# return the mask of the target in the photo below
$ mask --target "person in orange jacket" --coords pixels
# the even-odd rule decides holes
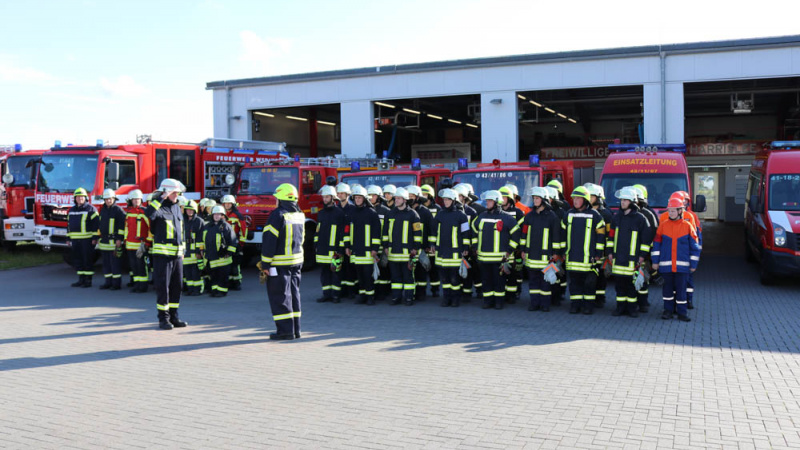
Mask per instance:
[[[698,238],[698,245],[701,251],[703,243],[702,230],[702,226],[698,216],[691,209],[691,198],[687,191],[677,191],[671,195],[670,199],[675,198],[680,200],[684,206],[683,213],[683,218],[691,223],[695,228]],[[687,286],[687,291],[688,309],[694,309],[693,297],[694,291],[694,286],[693,275],[690,273]],[[662,222],[668,219],[668,213],[664,212],[660,217],[660,221]]]
[[[667,219],[661,222],[655,235],[651,256],[653,266],[664,278],[663,292],[664,308],[662,319],[667,320],[672,319],[673,312],[677,312],[679,320],[686,322],[690,321],[687,312],[687,286],[689,277],[697,268],[700,257],[700,251],[697,234],[693,225],[688,221],[684,219],[684,205],[681,199],[673,198],[668,203]]]

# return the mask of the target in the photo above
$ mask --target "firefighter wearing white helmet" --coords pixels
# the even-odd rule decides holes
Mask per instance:
[[[435,254],[435,263],[438,267],[441,276],[443,293],[442,307],[459,307],[461,298],[461,277],[459,273],[462,259],[468,256],[471,243],[470,221],[467,215],[457,207],[458,194],[455,190],[447,188],[439,191],[438,196],[442,199],[444,206],[433,220],[431,235],[432,239],[431,244]]]
[[[216,205],[212,208],[210,220],[203,230],[203,252],[206,260],[211,282],[211,297],[225,297],[229,291],[231,266],[233,265],[233,255],[237,252],[238,237],[233,228],[225,219],[227,212],[224,206]]]
[[[424,204],[426,199],[423,195],[421,187],[414,185],[408,185],[405,188],[409,196],[408,204],[416,211],[419,216],[422,229],[422,242],[423,250],[430,256],[430,241],[432,228],[433,216],[431,212]],[[422,264],[417,264],[414,273],[416,287],[415,300],[419,301],[424,300],[429,279],[433,283],[438,283],[437,279],[430,277],[429,271],[426,271]],[[438,297],[438,287],[433,284],[432,289],[434,297]]]
[[[655,211],[649,207],[647,200],[647,191],[645,186],[637,184],[631,187],[636,193],[636,203],[639,208],[639,212],[644,216],[647,221],[650,232],[649,235],[651,239],[648,244],[652,246],[653,242],[652,240],[655,236],[660,223],[659,217]],[[646,313],[649,311],[649,281],[645,281],[637,292],[637,303],[639,308],[639,312]],[[651,261],[649,253],[646,257],[645,267],[650,267]],[[652,278],[660,277],[657,271],[651,271]]]
[[[390,209],[386,204],[383,189],[379,186],[370,184],[367,188],[367,192],[373,207],[377,213],[380,220],[381,230],[385,221],[385,217],[389,213]],[[376,299],[389,296],[391,288],[391,276],[388,266],[379,265],[379,277],[375,281]],[[379,251],[382,252],[382,245]]]
[[[403,302],[408,306],[413,304],[416,287],[413,272],[417,256],[422,246],[422,227],[418,214],[408,204],[409,195],[405,188],[397,188],[394,195],[395,207],[386,215],[382,233],[382,242],[384,251],[388,258],[391,275],[392,299],[390,304],[395,305]]]
[[[243,259],[243,245],[247,238],[248,231],[246,221],[243,215],[238,211],[236,200],[233,195],[226,195],[222,197],[221,202],[225,209],[228,223],[231,225],[237,237],[237,250],[232,254],[233,264],[231,265],[229,287],[232,290],[237,291],[241,290],[242,274],[241,267]]]
[[[394,207],[394,196],[396,192],[396,186],[392,184],[388,184],[382,187],[384,201],[386,206],[390,209]]]
[[[466,258],[470,266],[468,270],[468,277],[462,280],[462,296],[464,300],[468,300],[471,296],[473,287],[475,288],[476,294],[479,298],[482,296],[482,283],[475,253],[472,250],[471,244],[469,254]],[[467,216],[469,220],[470,226],[479,213],[469,204],[473,201],[470,196],[472,187],[467,183],[459,183],[452,188],[458,195],[458,200],[462,206],[464,212]]]
[[[184,209],[184,222],[186,241],[186,248],[183,261],[184,282],[187,296],[198,296],[203,293],[204,283],[201,272],[204,262],[202,255],[203,241],[203,233],[205,225],[204,221],[198,216],[198,204],[193,200],[189,200]]]
[[[350,298],[355,296],[357,292],[356,281],[357,278],[356,269],[350,259],[347,255],[343,255],[342,269],[340,273],[341,281],[341,297]],[[342,182],[336,186],[338,201],[345,214],[345,223],[350,223],[350,216],[354,209],[354,205],[351,197],[352,187],[346,183]]]
[[[613,216],[612,212],[605,206],[605,199],[604,190],[602,186],[592,183],[585,183],[584,186],[588,191],[590,195],[590,201],[591,207],[601,215],[606,225],[606,236],[608,236],[610,229]],[[595,307],[602,308],[606,302],[607,279],[603,274],[603,265],[608,264],[604,262],[598,269],[598,278],[597,276]]]
[[[316,261],[320,267],[320,280],[322,288],[322,297],[316,300],[320,303],[330,301],[334,303],[339,303],[341,294],[341,273],[342,257],[344,253],[344,233],[346,222],[344,210],[336,205],[337,192],[335,187],[327,185],[321,188],[320,193],[324,207],[318,212],[316,232],[314,236],[314,245]]]
[[[136,189],[129,192],[127,201],[128,205],[125,221],[124,238],[127,257],[131,273],[131,282],[129,285],[132,293],[143,293],[147,291],[148,287],[148,277],[147,266],[144,259],[144,251],[147,247],[147,239],[149,232],[149,221],[144,214],[145,210],[142,204],[143,194],[141,190]],[[137,251],[142,247],[141,257],[137,255]]]
[[[483,309],[495,308],[500,309],[504,308],[506,294],[505,279],[511,272],[511,255],[518,246],[518,237],[511,232],[516,225],[515,217],[502,210],[503,196],[498,190],[490,190],[482,193],[481,198],[486,204],[486,210],[478,215],[472,224],[472,245],[476,250],[482,278],[483,298]]]
[[[644,262],[646,257],[650,252],[650,243],[652,239],[646,218],[640,213],[640,209],[636,204],[636,192],[631,187],[625,187],[614,194],[620,201],[620,209],[612,220],[606,246],[607,259],[609,264],[613,264],[612,271],[616,280],[616,308],[612,315],[617,316],[627,314],[631,317],[638,317],[638,294],[634,283],[639,268]]]
[[[381,243],[381,224],[377,213],[371,206],[367,198],[367,190],[361,186],[355,186],[352,190],[352,195],[355,206],[350,213],[344,236],[345,252],[354,266],[357,275],[359,296],[355,303],[375,305],[375,281],[373,277],[374,265],[377,261]]]
[[[121,289],[122,263],[124,232],[126,212],[116,203],[117,198],[115,192],[110,189],[105,189],[103,193],[103,205],[99,210],[100,222],[99,226],[100,236],[98,247],[101,253],[103,270],[105,282],[99,289],[106,289],[117,290]]]
[[[530,298],[529,311],[549,311],[551,305],[552,291],[551,284],[545,280],[544,270],[562,257],[565,244],[562,239],[561,222],[547,200],[549,195],[547,189],[543,187],[532,187],[527,194],[533,198],[533,207],[516,226],[514,231],[518,236],[525,267],[528,269],[529,293]]]
[[[179,181],[169,178],[162,181],[158,191],[154,192],[145,213],[150,222],[151,230],[153,237],[152,253],[153,259],[153,280],[157,295],[157,307],[159,323],[159,327],[164,330],[170,330],[174,327],[184,327],[188,325],[185,321],[180,320],[178,312],[182,290],[183,275],[182,262],[186,243],[184,233],[183,219],[178,202],[178,197],[183,189],[183,185]]]
[[[567,210],[566,203],[560,200],[560,192],[554,187],[549,185],[544,187],[547,191],[549,203],[557,217],[558,217],[562,224],[562,236],[565,236],[565,222]],[[552,285],[551,298],[551,303],[554,305],[559,305],[563,299],[564,296],[567,289],[567,281],[565,271],[561,271],[558,275],[558,283]]]

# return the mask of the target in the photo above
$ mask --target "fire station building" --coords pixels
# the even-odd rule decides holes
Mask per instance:
[[[289,152],[309,156],[344,155],[354,157],[385,154],[403,163],[419,157],[423,163],[451,163],[464,156],[473,162],[524,161],[533,153],[544,159],[592,159],[600,169],[611,143],[685,143],[693,190],[707,195],[709,208],[704,218],[741,222],[749,164],[762,141],[800,139],[800,36],[780,37],[470,59],[211,82],[206,87],[213,91],[214,137],[286,142]]]

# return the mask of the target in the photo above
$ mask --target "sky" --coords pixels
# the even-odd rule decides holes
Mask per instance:
[[[798,0],[764,0],[747,4],[747,9],[715,1],[621,1],[406,0],[395,2],[333,0],[320,1],[168,0],[154,1],[32,0],[22,1],[0,0],[0,145],[21,143],[25,149],[50,148],[57,138],[65,144],[93,144],[100,138],[110,144],[134,143],[138,134],[151,134],[155,140],[197,142],[212,136],[212,94],[204,86],[211,81],[421,62],[562,51],[792,35],[800,34]]]

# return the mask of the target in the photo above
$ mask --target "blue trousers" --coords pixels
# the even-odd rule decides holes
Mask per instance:
[[[664,310],[671,312],[677,312],[679,316],[687,316],[687,286],[690,274],[673,272],[661,273],[664,280],[663,290]]]

